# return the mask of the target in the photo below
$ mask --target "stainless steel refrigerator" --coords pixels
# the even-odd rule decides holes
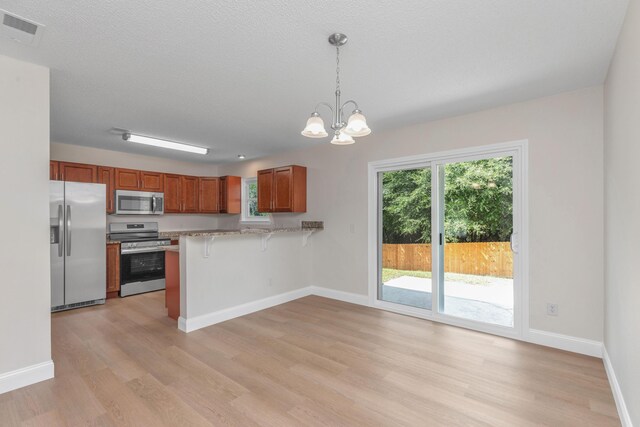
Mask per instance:
[[[93,184],[57,181],[50,181],[50,203],[51,293],[51,301],[52,311],[64,310],[88,305],[104,303],[106,295],[106,186],[102,184]]]

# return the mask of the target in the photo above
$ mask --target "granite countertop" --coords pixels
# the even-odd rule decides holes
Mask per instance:
[[[167,251],[175,252],[179,252],[179,245],[171,245],[167,246],[161,246],[158,248]]]
[[[106,242],[107,245],[114,244],[119,244],[122,242],[118,241],[115,241],[107,239]]]
[[[175,239],[181,236],[200,237],[206,237],[230,235],[263,234],[281,233],[307,231],[317,231],[323,229],[323,222],[319,221],[302,221],[302,225],[298,227],[261,228],[224,229],[200,230],[170,231],[164,231],[159,233],[160,237]]]

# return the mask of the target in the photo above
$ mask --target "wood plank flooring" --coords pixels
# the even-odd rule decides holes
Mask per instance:
[[[166,315],[163,291],[121,299],[109,300],[106,305],[54,314],[52,322],[53,356],[57,378],[0,395],[0,425],[20,426],[90,425],[97,426],[196,426],[219,425],[246,426],[379,426],[531,426],[620,426],[616,409],[601,360],[318,297],[308,297],[187,334],[181,333]]]

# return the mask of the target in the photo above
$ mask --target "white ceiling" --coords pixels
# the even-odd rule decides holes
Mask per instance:
[[[306,139],[299,134],[316,102],[332,101],[335,81],[335,51],[326,41],[328,35],[339,30],[349,35],[349,43],[341,50],[343,99],[356,99],[375,133],[399,126],[603,83],[627,5],[627,0],[352,0],[346,1],[280,0],[261,1],[143,0],[129,1],[101,0],[0,0],[0,8],[46,25],[39,47],[24,46],[0,36],[0,53],[51,67],[51,136],[54,141],[188,160],[219,162],[235,161],[238,152],[252,158],[283,150],[299,148],[329,141]],[[129,129],[134,132],[210,147],[212,152],[205,157],[125,144],[111,128]]]

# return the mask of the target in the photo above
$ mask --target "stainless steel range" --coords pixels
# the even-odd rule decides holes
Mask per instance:
[[[109,239],[121,242],[120,249],[120,297],[165,289],[165,252],[158,247],[170,245],[170,239],[160,238],[158,231],[158,222],[146,222],[142,223],[109,223]]]

